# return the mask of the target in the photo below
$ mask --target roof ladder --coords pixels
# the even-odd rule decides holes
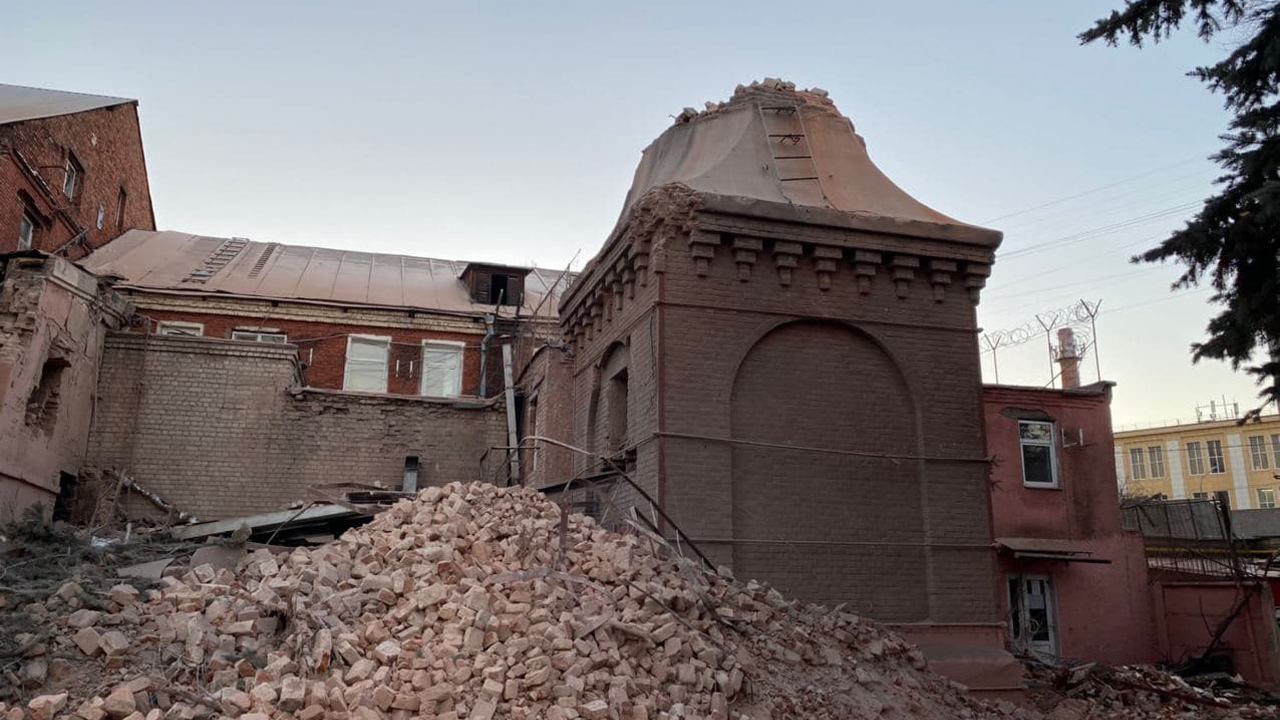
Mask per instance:
[[[828,204],[818,171],[814,162],[807,134],[797,105],[761,105],[757,106],[766,132],[769,147],[778,179],[782,184],[783,193],[792,203],[811,204]]]

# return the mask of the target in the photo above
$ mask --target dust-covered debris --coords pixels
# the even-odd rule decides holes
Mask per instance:
[[[664,554],[651,538],[608,533],[583,516],[571,516],[562,547],[558,507],[531,489],[456,484],[425,490],[329,545],[277,555],[258,550],[232,570],[203,565],[161,580],[141,597],[112,587],[102,616],[48,617],[58,632],[47,641],[47,652],[101,667],[101,681],[41,688],[42,697],[67,692],[66,708],[85,720],[134,717],[398,718],[726,718],[999,717],[1024,711],[983,704],[925,669],[923,656],[902,639],[851,613],[793,603],[765,585],[736,583]],[[58,701],[46,698],[38,703],[42,713]]]

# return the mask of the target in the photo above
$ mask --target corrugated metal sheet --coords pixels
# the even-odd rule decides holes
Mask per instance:
[[[166,232],[131,230],[80,262],[94,274],[119,277],[125,286],[158,291],[312,301],[354,306],[360,305],[481,314],[492,311],[493,306],[474,303],[459,277],[468,262],[388,254],[360,252]],[[539,317],[555,318],[559,294],[574,278],[570,274],[555,288],[554,297],[543,303],[562,271],[533,268],[526,277],[521,315],[530,315],[540,304]],[[500,313],[512,316],[516,308],[504,305]]]
[[[13,85],[0,84],[0,124],[4,124],[40,118],[52,117],[136,102],[132,99],[93,95]]]

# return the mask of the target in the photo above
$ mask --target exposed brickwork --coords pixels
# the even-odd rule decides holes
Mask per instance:
[[[128,229],[156,229],[154,220],[136,103],[125,104],[72,114],[0,125],[0,144],[6,144],[21,154],[52,191],[52,198],[86,234],[86,240],[68,251],[68,256],[77,259],[117,237]],[[17,246],[17,223],[22,211],[22,201],[7,187],[0,186],[0,252],[16,250]],[[70,201],[62,192],[67,152],[72,152],[84,170],[79,189]],[[49,223],[43,231],[37,233],[35,250],[55,251],[67,238],[54,227],[56,221],[47,214]],[[122,218],[119,214],[121,189],[127,194]],[[103,212],[103,227],[97,227],[100,206]]]
[[[57,257],[24,255],[4,259],[0,292],[0,523],[14,521],[25,508],[38,503],[51,511],[63,472],[74,477],[84,458],[84,440],[92,419],[93,397],[104,332],[123,323],[130,308],[108,288],[100,287],[97,279],[70,262]]]
[[[206,337],[229,339],[235,329],[260,328],[286,333],[290,343],[297,345],[300,359],[305,364],[304,379],[307,386],[342,390],[349,335],[358,334],[390,337],[392,342],[388,371],[388,392],[394,394],[419,395],[423,342],[427,340],[465,342],[462,390],[463,395],[478,395],[480,391],[480,359],[484,325],[476,322],[476,332],[466,333],[333,322],[319,322],[263,317],[252,318],[219,314],[144,309],[143,321],[133,328],[136,332],[156,332],[161,321],[176,321],[200,323]],[[491,375],[487,392],[491,396],[501,391],[501,350],[496,340],[490,349],[487,371]],[[341,310],[332,310],[329,314],[341,317]]]
[[[984,260],[983,250],[934,240],[862,232],[854,244],[825,227],[779,222],[774,215],[730,216],[704,209],[696,214],[692,231],[610,243],[562,305],[562,323],[575,345],[574,438],[599,449],[608,405],[601,375],[617,342],[629,346],[629,443],[637,448],[634,476],[717,562],[729,563],[740,576],[762,578],[801,598],[831,604],[845,602],[884,621],[982,623],[997,620],[995,556],[992,548],[973,291],[981,285],[985,264],[968,271],[965,262]],[[642,253],[648,273],[631,294],[615,277]],[[870,246],[874,260],[857,255],[856,248]]]
[[[275,510],[291,502],[306,499],[307,485],[342,482],[359,482],[399,488],[406,455],[420,457],[419,487],[456,480],[494,479],[501,463],[479,463],[487,448],[506,444],[505,410],[500,403],[453,403],[422,399],[314,391],[295,395],[297,368],[291,348],[204,338],[180,338],[117,333],[107,337],[100,378],[97,414],[89,441],[88,464],[120,468],[185,511],[207,519]]]

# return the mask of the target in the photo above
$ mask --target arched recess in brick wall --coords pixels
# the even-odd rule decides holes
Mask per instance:
[[[630,391],[629,380],[630,350],[627,344],[618,341],[603,354],[596,370],[589,421],[590,425],[591,451],[616,458],[621,457],[629,443],[629,409]]]
[[[842,602],[883,622],[924,620],[929,614],[923,509],[920,496],[922,464],[917,460],[888,459],[815,452],[811,448],[911,456],[919,454],[919,420],[906,379],[894,360],[872,337],[839,323],[795,322],[777,327],[754,344],[740,364],[734,380],[731,403],[731,426],[734,439],[789,447],[785,448],[734,444],[732,454],[732,509],[735,573],[742,578],[759,578],[779,588],[787,595],[834,606]]]

